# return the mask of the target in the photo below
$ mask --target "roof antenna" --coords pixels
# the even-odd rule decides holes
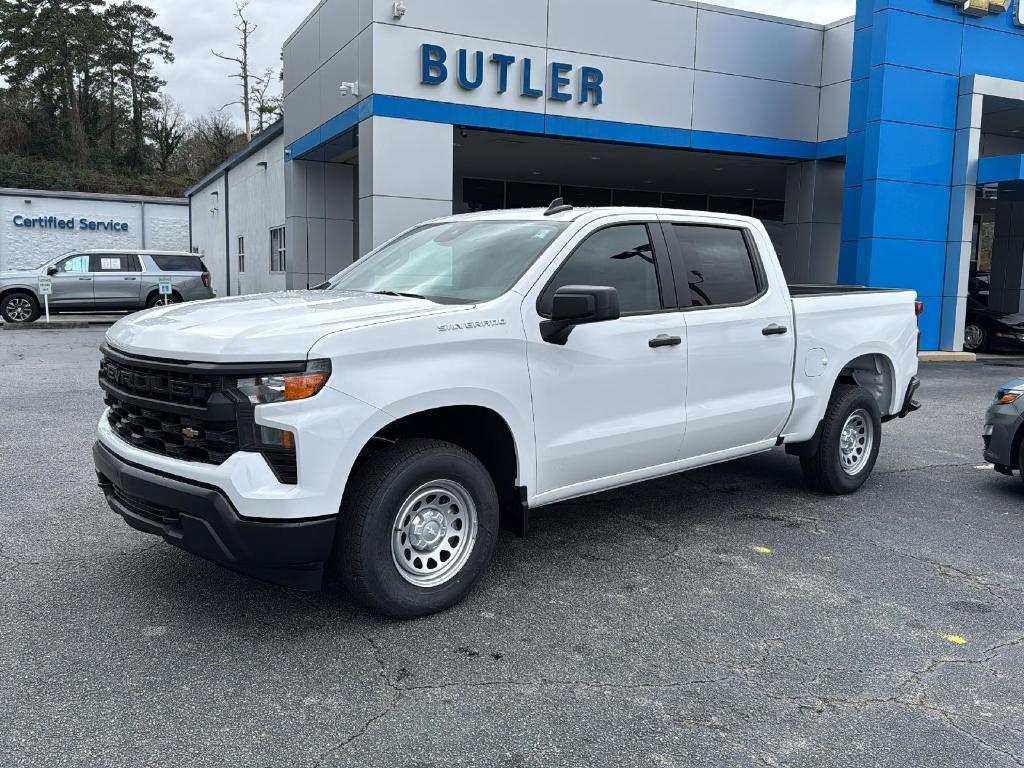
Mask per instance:
[[[556,197],[551,203],[544,213],[544,216],[550,216],[567,211],[572,210],[574,206],[564,203],[563,197]]]

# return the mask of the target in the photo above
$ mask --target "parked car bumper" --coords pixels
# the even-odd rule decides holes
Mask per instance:
[[[1018,468],[1018,457],[1014,449],[1017,435],[1024,426],[1024,414],[1016,404],[1001,404],[995,403],[987,409],[983,435],[985,460],[1001,468]]]
[[[996,331],[991,334],[989,342],[989,348],[998,351],[1024,351],[1024,332],[1012,331]]]
[[[132,528],[160,536],[170,544],[236,571],[271,582],[303,590],[316,590],[322,586],[325,568],[332,551],[337,520],[336,516],[307,520],[270,521],[241,518],[229,499],[216,487],[153,471],[125,460],[99,441],[94,444],[93,453],[99,483],[109,505]]]

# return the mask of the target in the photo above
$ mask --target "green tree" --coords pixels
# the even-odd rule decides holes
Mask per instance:
[[[81,75],[91,57],[96,25],[96,10],[102,0],[0,0],[0,75],[20,89],[39,89],[41,102],[50,101],[54,118],[58,118],[70,152],[70,159],[78,166],[88,160],[88,142],[82,112]]]
[[[172,38],[155,23],[156,15],[152,9],[131,1],[109,6],[103,14],[108,27],[111,58],[127,86],[131,104],[131,142],[126,157],[129,167],[142,168],[146,161],[146,132],[147,116],[159,107],[159,91],[166,84],[154,72],[154,61],[172,62],[174,58],[171,48]]]

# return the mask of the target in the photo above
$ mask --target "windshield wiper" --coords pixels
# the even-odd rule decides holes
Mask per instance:
[[[383,290],[379,291],[368,291],[367,293],[378,295],[411,298],[429,300],[425,296],[413,293],[393,291],[391,290]]]

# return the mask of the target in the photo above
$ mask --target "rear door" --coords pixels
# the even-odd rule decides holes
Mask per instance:
[[[134,254],[91,254],[91,270],[93,277],[95,304],[97,308],[118,309],[132,309],[141,306],[140,294],[141,288],[141,271],[138,256]]]
[[[56,271],[53,275],[52,287],[53,291],[49,300],[50,306],[61,308],[91,308],[93,304],[93,277],[90,271],[90,257],[86,254],[76,254],[65,257],[54,264]]]
[[[795,343],[790,300],[784,287],[780,287],[781,274],[767,272],[778,265],[761,258],[754,232],[743,226],[679,222],[665,223],[679,298],[687,325],[687,429],[680,458],[696,458],[776,439],[792,408],[792,377]]]

